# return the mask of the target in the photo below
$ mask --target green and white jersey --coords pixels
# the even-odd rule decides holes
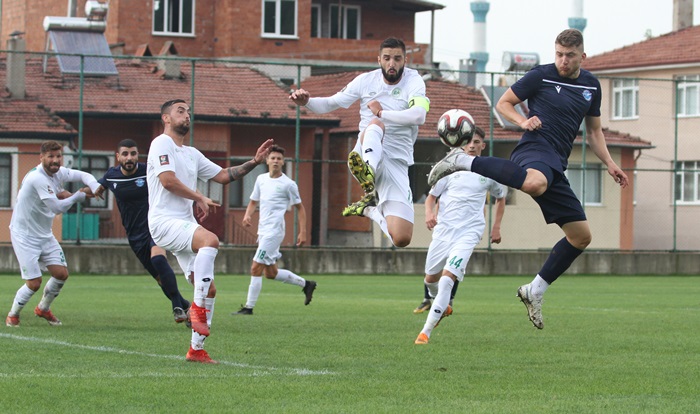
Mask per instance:
[[[258,235],[262,236],[278,234],[284,234],[285,230],[285,224],[284,215],[289,208],[302,202],[297,184],[284,174],[276,178],[271,178],[269,173],[259,175],[256,180],[250,199],[259,203],[260,217],[259,216]]]
[[[472,172],[460,171],[440,179],[430,191],[431,196],[439,197],[439,205],[436,225],[433,230],[433,240],[456,241],[467,232],[478,232],[479,236],[483,235],[485,225],[484,208],[487,192],[490,192],[492,196],[499,199],[505,197],[507,193],[507,187],[491,179]]]

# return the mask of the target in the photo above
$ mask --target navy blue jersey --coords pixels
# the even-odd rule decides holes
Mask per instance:
[[[527,100],[529,111],[529,117],[538,116],[542,123],[541,129],[533,131],[526,131],[512,155],[521,150],[541,153],[538,159],[561,173],[566,169],[571,151],[580,126],[585,116],[599,117],[602,91],[599,81],[588,71],[581,69],[578,79],[560,77],[554,64],[548,64],[535,67],[527,73],[510,88],[521,101]]]
[[[122,217],[122,223],[126,231],[129,241],[132,246],[136,243],[145,241],[151,238],[148,223],[148,212],[149,208],[148,199],[148,189],[146,181],[146,163],[138,163],[136,172],[129,176],[125,176],[122,172],[120,166],[111,167],[98,182],[106,189],[110,190],[115,196],[117,205]]]

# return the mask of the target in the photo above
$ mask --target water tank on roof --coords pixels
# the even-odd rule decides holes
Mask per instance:
[[[510,52],[506,51],[503,56],[502,63],[504,71],[515,71],[524,72],[529,70],[539,64],[539,56],[537,53],[519,52]]]
[[[103,33],[106,28],[106,21],[88,20],[86,18],[76,17],[46,16],[43,22],[44,31],[61,31],[84,32],[96,32]]]

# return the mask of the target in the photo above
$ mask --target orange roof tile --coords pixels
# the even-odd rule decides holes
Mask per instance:
[[[700,26],[693,26],[656,37],[594,56],[589,57],[583,61],[582,67],[593,72],[597,71],[615,69],[637,68],[664,65],[696,63],[700,63]]]

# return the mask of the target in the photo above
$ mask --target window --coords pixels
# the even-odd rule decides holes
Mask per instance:
[[[247,207],[249,202],[249,198],[252,193],[257,176],[266,173],[268,170],[267,165],[261,163],[241,179],[232,182],[228,185],[229,191],[229,206],[234,208]],[[249,157],[244,159],[233,159],[231,165],[240,165],[251,159]]]
[[[638,79],[619,79],[613,81],[613,119],[633,119],[638,117],[639,87]]]
[[[0,207],[12,207],[12,192],[13,184],[12,175],[12,169],[13,165],[12,154],[6,153],[0,153]]]
[[[587,164],[584,171],[582,164],[569,164],[566,174],[572,189],[582,203],[588,205],[598,205],[602,204],[602,164],[598,163]],[[585,186],[585,203],[582,197],[584,193],[584,184]]]
[[[338,5],[330,5],[330,38],[356,39],[360,39],[360,6],[341,6],[339,14]]]
[[[678,97],[678,116],[696,116],[700,115],[700,75],[691,75],[689,76],[680,76],[678,79],[677,89]]]
[[[83,155],[81,161],[81,166],[80,170],[91,174],[98,179],[104,176],[104,175],[112,164],[112,159],[105,155]],[[102,200],[94,198],[85,201],[84,207],[91,208],[108,209],[111,204],[109,202],[109,192],[104,192],[107,196]],[[81,182],[71,182],[66,184],[65,189],[73,194],[85,185]],[[78,163],[78,156],[74,154],[73,167],[77,169]],[[75,207],[74,205],[70,211],[74,211]]]
[[[676,163],[675,176],[675,200],[680,203],[696,204],[700,203],[700,192],[699,188],[700,184],[700,161],[680,161]]]
[[[311,10],[311,38],[321,38],[321,6],[317,4],[313,4]]]
[[[194,22],[195,0],[154,0],[153,5],[153,32],[156,34],[179,35],[194,35]]]
[[[297,37],[297,32],[296,22],[297,20],[297,0],[263,0],[263,13],[262,15],[263,35],[282,37]]]

